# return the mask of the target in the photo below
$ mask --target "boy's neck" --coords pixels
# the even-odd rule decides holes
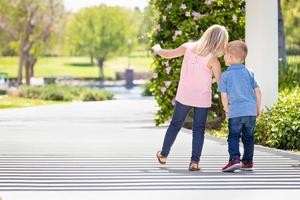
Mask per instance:
[[[228,66],[241,65],[245,65],[243,63],[239,62],[234,62],[236,63],[232,63]]]

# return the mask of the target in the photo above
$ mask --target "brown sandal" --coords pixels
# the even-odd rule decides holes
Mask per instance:
[[[199,171],[200,170],[199,163],[194,161],[191,161],[189,167],[189,171]],[[196,164],[196,168],[195,166]]]
[[[168,157],[165,157],[160,154],[161,152],[162,151],[158,151],[156,154],[156,156],[158,160],[159,163],[162,164],[166,164],[166,161],[162,161],[162,159],[166,159]]]

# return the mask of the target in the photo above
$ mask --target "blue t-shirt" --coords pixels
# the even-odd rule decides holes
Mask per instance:
[[[229,67],[226,71],[222,73],[220,83],[218,87],[218,92],[222,92],[227,94],[228,100],[228,118],[240,117],[245,116],[256,116],[256,96],[254,92],[255,88],[259,87],[256,80],[255,81],[254,73],[248,69],[242,64],[234,64]]]

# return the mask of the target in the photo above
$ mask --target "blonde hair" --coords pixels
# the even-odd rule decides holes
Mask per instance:
[[[217,24],[211,26],[207,29],[199,40],[195,42],[194,51],[197,54],[201,56],[205,56],[209,54],[211,52],[214,56],[219,57],[223,55],[223,52],[228,42],[229,36],[227,31],[225,27]]]
[[[247,46],[245,42],[238,40],[233,41],[229,42],[226,48],[226,52],[227,52],[235,57],[236,58],[241,60],[239,61],[244,61],[247,55],[248,51],[248,50]]]

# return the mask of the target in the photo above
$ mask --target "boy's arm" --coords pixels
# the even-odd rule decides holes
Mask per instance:
[[[223,106],[223,108],[227,117],[228,114],[228,102],[227,93],[221,92],[221,99]]]
[[[219,58],[213,57],[209,60],[208,66],[211,67],[212,71],[218,85],[219,85],[221,76],[221,65],[218,59]]]
[[[154,45],[152,48],[154,52],[164,58],[169,59],[170,59],[182,56],[185,54],[185,50],[186,50],[187,43],[182,44],[180,47],[179,47],[175,49],[162,49],[159,44]]]
[[[260,88],[258,87],[254,89],[254,92],[256,96],[256,103],[257,117],[259,117],[261,113],[261,101],[262,97]]]

